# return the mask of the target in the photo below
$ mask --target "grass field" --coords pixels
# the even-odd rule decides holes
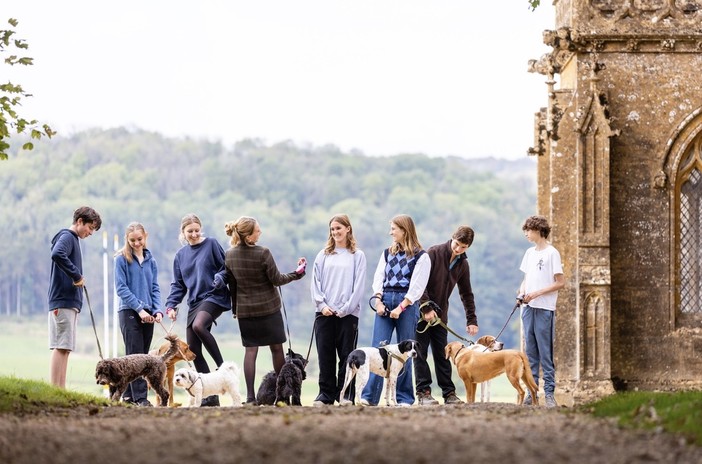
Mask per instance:
[[[47,344],[48,336],[47,315],[21,318],[3,315],[0,319],[0,351],[4,360],[0,365],[0,375],[49,382],[49,362],[51,353]],[[95,383],[95,364],[100,360],[95,336],[90,320],[90,315],[85,310],[79,317],[79,325],[76,351],[70,355],[67,376],[67,389],[99,396],[106,396],[106,390]],[[230,318],[222,317],[212,331],[216,337],[225,360],[233,361],[242,367],[244,350],[241,346],[237,323]],[[302,405],[311,405],[318,392],[317,385],[318,372],[315,346],[311,350],[306,380],[303,384]],[[492,382],[491,391],[491,401],[512,402],[516,400],[516,394],[503,374]],[[272,369],[271,359],[268,349],[264,347],[258,351],[256,386],[266,372]],[[305,339],[292,339],[292,346],[295,351],[306,355],[310,342],[308,333]],[[156,325],[153,346],[159,345],[166,330]],[[184,321],[178,320],[172,330],[181,337],[185,336]],[[176,388],[174,401],[187,404],[187,396],[185,392]],[[454,379],[459,397],[466,398],[462,383],[454,372]],[[99,321],[97,329],[104,356],[107,350],[103,339],[103,327]],[[124,348],[120,337],[117,344],[120,355],[124,354]],[[245,397],[245,386],[242,372],[241,391]],[[439,388],[434,385],[434,397],[440,396]],[[230,404],[229,398],[222,398],[222,405]],[[206,353],[206,356],[212,369],[214,364]],[[178,367],[185,367],[186,363],[179,363]],[[164,323],[167,329],[171,322]],[[149,398],[153,400],[152,392]]]

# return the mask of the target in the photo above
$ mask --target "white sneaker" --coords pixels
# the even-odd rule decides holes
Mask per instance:
[[[360,404],[363,406],[372,406],[369,402],[369,401],[365,399],[361,399]]]
[[[412,406],[411,404],[405,403],[399,403],[398,402],[397,407],[406,408],[408,408]]]
[[[312,402],[313,407],[322,407],[326,405],[325,403],[319,400],[316,400]]]
[[[339,404],[341,406],[346,406],[354,404],[352,403],[354,402],[348,399],[342,399]]]

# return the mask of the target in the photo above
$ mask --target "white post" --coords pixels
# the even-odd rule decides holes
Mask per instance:
[[[109,310],[108,287],[108,268],[107,245],[107,233],[105,230],[103,233],[103,296],[104,296],[103,300],[104,330],[104,336],[105,358],[108,358],[110,349],[109,342]]]
[[[118,335],[119,319],[118,313],[119,307],[119,297],[117,296],[116,287],[114,284],[114,278],[113,280],[113,355],[116,356],[118,355],[117,346]],[[117,233],[114,236],[114,246],[113,246],[115,253],[119,250],[119,239]]]

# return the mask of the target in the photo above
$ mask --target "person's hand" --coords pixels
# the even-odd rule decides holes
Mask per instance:
[[[434,320],[437,316],[435,311],[433,310],[431,310],[423,314],[423,316],[424,320],[430,322]]]
[[[224,287],[225,283],[224,279],[221,274],[215,274],[213,284],[215,289],[220,289]]]
[[[161,322],[163,318],[163,314],[160,312],[158,312],[154,317],[155,324],[156,323],[161,323]]]
[[[153,323],[154,321],[154,317],[149,313],[146,310],[142,309],[139,313],[142,323]]]
[[[478,326],[474,325],[468,325],[466,329],[467,333],[471,336],[475,336],[478,332]]]
[[[306,258],[302,257],[298,260],[298,266],[296,270],[295,269],[295,273],[300,274],[304,274],[306,269]]]
[[[324,316],[333,316],[335,313],[330,307],[326,306],[321,311]]]
[[[84,277],[82,275],[81,278],[77,281],[73,283],[74,286],[79,287],[84,287],[85,281]]]
[[[176,321],[177,315],[177,311],[173,308],[167,308],[166,313],[168,316],[172,321]]]
[[[390,312],[389,317],[393,319],[399,319],[399,318],[403,311],[402,308],[398,305],[397,307]]]
[[[380,298],[378,298],[377,301],[375,308],[376,308],[376,312],[378,316],[383,317],[387,315],[386,313],[387,309],[386,307]]]

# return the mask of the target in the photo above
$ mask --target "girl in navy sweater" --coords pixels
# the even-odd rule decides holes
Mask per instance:
[[[225,284],[215,289],[215,274],[224,270],[224,250],[216,239],[202,236],[202,225],[200,219],[194,214],[187,214],[181,221],[181,241],[186,243],[175,255],[173,265],[173,279],[170,286],[170,293],[166,301],[167,315],[174,321],[177,316],[176,306],[181,303],[187,291],[188,295],[187,302],[188,306],[186,340],[190,348],[196,355],[194,363],[196,371],[209,374],[210,370],[202,352],[203,345],[218,367],[222,364],[223,359],[217,343],[211,332],[211,327],[223,312],[231,310],[231,300],[229,290]],[[203,399],[202,406],[218,406],[220,401],[216,395]]]

